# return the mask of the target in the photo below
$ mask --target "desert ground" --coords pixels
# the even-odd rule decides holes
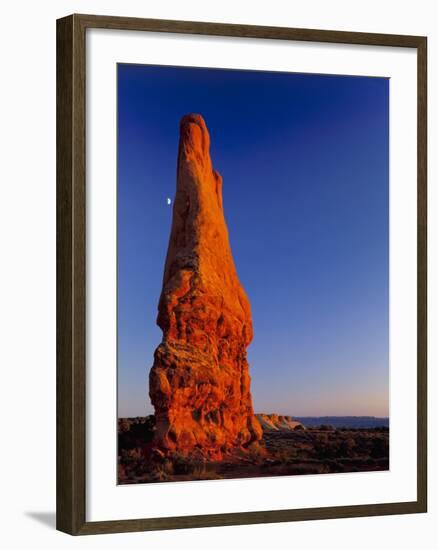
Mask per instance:
[[[128,484],[158,482],[242,478],[291,475],[340,473],[389,470],[389,431],[388,427],[362,428],[337,428],[327,425],[305,427],[298,423],[280,426],[278,422],[270,422],[274,427],[267,426],[270,415],[262,415],[263,436],[259,445],[254,448],[237,450],[220,461],[208,461],[204,458],[195,454],[185,456],[179,453],[172,453],[168,456],[156,456],[152,448],[155,422],[153,415],[144,417],[118,419],[118,464],[119,484]]]

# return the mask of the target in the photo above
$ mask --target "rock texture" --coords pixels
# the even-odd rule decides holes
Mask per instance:
[[[239,281],[233,261],[223,209],[221,176],[213,169],[209,151],[210,139],[206,124],[200,115],[190,114],[183,117],[180,124],[180,136],[177,171],[177,185],[173,211],[172,227],[165,266],[162,292],[159,302],[157,323],[163,332],[163,340],[156,350],[150,376],[150,397],[155,408],[156,430],[154,446],[162,452],[199,453],[203,456],[216,459],[236,448],[244,449],[262,437],[262,429],[253,412],[246,349],[253,337],[250,303]]]
[[[274,414],[257,414],[256,416],[264,432],[275,431],[289,431],[294,430],[298,427],[304,428],[301,422],[296,421],[290,416]]]

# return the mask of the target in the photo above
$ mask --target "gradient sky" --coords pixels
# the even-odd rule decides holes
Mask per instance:
[[[255,412],[299,415],[365,415],[388,416],[389,388],[388,273],[388,174],[389,80],[380,78],[130,65],[118,65],[118,416],[133,416],[153,413],[148,394],[148,377],[154,350],[163,336],[155,323],[173,209],[166,202],[175,195],[179,119],[187,112],[201,113],[211,134],[211,153],[214,167],[222,174],[225,213],[236,270],[251,302],[255,337],[248,349]]]

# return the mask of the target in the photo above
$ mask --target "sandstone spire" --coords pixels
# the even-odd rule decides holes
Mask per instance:
[[[163,340],[156,350],[150,376],[150,395],[155,411],[157,429],[154,446],[165,452],[175,450],[186,454],[198,452],[207,457],[216,458],[236,447],[245,447],[262,437],[262,430],[253,412],[246,349],[252,338],[251,314],[249,301],[238,279],[231,252],[222,201],[222,178],[213,168],[209,153],[210,139],[206,125],[201,115],[189,114],[181,119],[177,174],[177,187],[173,210],[173,220],[164,273],[157,323],[163,331]]]

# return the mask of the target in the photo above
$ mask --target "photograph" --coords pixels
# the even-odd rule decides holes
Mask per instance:
[[[389,78],[117,63],[117,391],[118,485],[132,484],[366,472],[389,470]]]

